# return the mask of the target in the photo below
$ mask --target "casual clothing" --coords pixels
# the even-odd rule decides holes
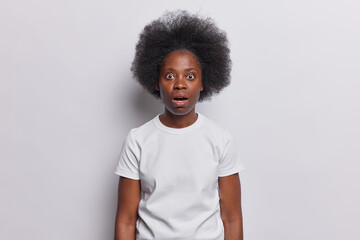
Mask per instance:
[[[146,239],[181,239],[224,240],[224,230],[220,212],[218,186],[218,177],[226,176],[237,173],[243,169],[242,161],[237,157],[236,143],[231,133],[203,115],[199,113],[195,123],[185,128],[170,128],[161,123],[159,115],[141,126],[130,130],[123,145],[115,174],[132,179],[141,180],[141,198],[138,209],[139,217],[137,224],[137,239],[141,240]]]

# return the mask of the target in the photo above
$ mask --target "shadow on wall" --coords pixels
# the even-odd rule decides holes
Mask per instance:
[[[140,116],[139,115],[140,119],[147,120],[148,120],[152,118],[157,114],[163,111],[163,105],[161,102],[161,100],[156,98],[145,90],[146,89],[138,88],[134,95],[133,94],[134,100],[133,98],[134,108],[139,112]]]
[[[138,127],[146,122],[150,120],[158,114],[163,112],[164,107],[160,99],[156,98],[146,91],[135,79],[130,76],[130,72],[126,72],[123,76],[119,78],[121,82],[119,89],[116,90],[116,97],[115,106],[117,110],[118,116],[118,120],[117,121],[121,124],[121,128],[126,132],[132,128]]]
[[[161,100],[156,98],[141,87],[137,87],[130,93],[131,95],[130,97],[132,106],[131,108],[132,114],[136,120],[139,126],[144,123],[150,120],[155,116],[158,114],[163,112],[163,105],[161,102]]]

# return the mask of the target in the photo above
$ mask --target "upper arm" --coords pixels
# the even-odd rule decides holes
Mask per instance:
[[[117,213],[116,222],[128,225],[132,225],[135,224],[138,217],[138,206],[140,201],[141,195],[141,187],[140,180],[136,180],[123,177],[119,177],[118,194],[118,200]]]
[[[237,173],[244,169],[242,158],[238,157],[237,144],[235,137],[227,130],[226,130],[224,134],[223,141],[223,148],[222,153],[219,160],[218,171],[218,176],[221,177],[226,177],[232,174],[236,174]]]
[[[219,187],[219,194],[220,200],[221,216],[223,221],[231,222],[236,221],[242,221],[241,200],[241,192],[240,181],[238,173],[232,175],[224,177],[218,177]]]

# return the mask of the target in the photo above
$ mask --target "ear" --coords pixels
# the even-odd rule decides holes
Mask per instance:
[[[155,87],[156,91],[159,91],[159,83],[157,83]]]
[[[202,83],[201,86],[200,91],[203,91],[204,87]]]

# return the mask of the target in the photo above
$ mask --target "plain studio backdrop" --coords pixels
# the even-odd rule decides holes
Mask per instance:
[[[360,5],[358,0],[272,0],[208,1],[183,0],[179,1],[102,1],[82,0],[48,1],[2,0],[0,6],[0,240],[98,240],[113,239],[118,177],[113,173],[124,137],[129,130],[151,119],[163,110],[161,103],[146,93],[132,77],[130,69],[138,36],[144,26],[167,10],[184,9],[214,18],[219,26],[228,33],[233,63],[232,84],[210,101],[199,104],[197,110],[232,131],[237,139],[240,157],[244,160],[246,168],[241,174],[245,240],[360,240],[359,222],[360,184],[360,96]]]

